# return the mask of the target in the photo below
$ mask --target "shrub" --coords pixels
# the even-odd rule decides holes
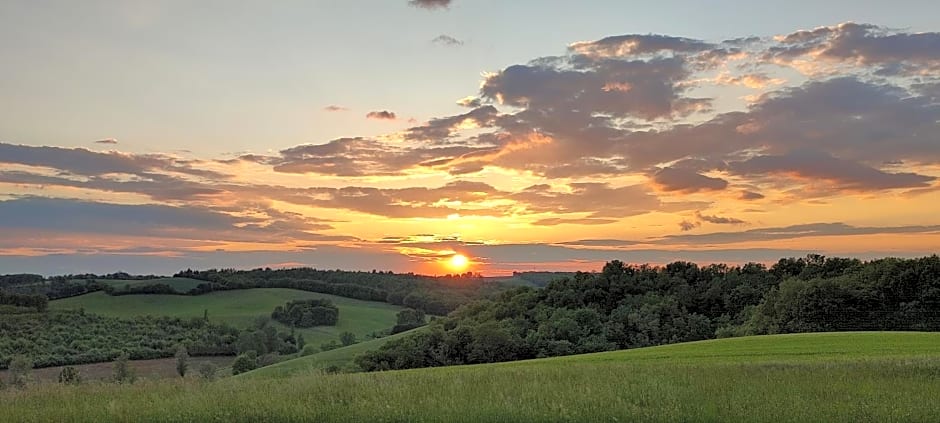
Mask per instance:
[[[58,383],[69,385],[77,385],[81,383],[81,376],[79,371],[75,368],[71,366],[67,366],[63,368],[58,376]]]
[[[199,366],[199,373],[202,378],[206,380],[214,380],[217,372],[217,368],[212,362],[206,362]]]
[[[124,351],[117,359],[114,363],[113,370],[113,378],[116,383],[133,383],[136,379],[135,373],[129,364],[129,355]]]
[[[258,367],[256,352],[252,351],[247,352],[239,355],[235,360],[232,365],[232,374],[236,375],[247,372],[254,369]]]
[[[185,346],[180,344],[177,349],[175,356],[176,360],[176,370],[180,377],[185,377],[188,369],[188,363],[189,355]]]

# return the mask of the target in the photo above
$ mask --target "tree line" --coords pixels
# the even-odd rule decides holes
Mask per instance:
[[[434,322],[429,330],[385,344],[381,349],[357,357],[357,364],[366,371],[506,361],[639,347],[730,336],[821,331],[881,330],[940,330],[940,259],[937,255],[914,259],[890,258],[870,261],[810,255],[804,258],[784,258],[769,268],[761,264],[699,266],[693,263],[677,262],[662,266],[630,266],[616,260],[606,264],[600,273],[580,273],[551,282],[543,289],[517,288],[463,306],[449,316]]]

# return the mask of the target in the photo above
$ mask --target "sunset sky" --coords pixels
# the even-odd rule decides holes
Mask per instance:
[[[494,276],[524,270],[598,270],[606,260],[660,264],[676,260],[739,263],[815,253],[866,258],[940,253],[940,1],[791,1],[777,7],[754,1],[625,1],[340,0],[295,2],[227,1],[3,1],[0,10],[0,273],[171,273],[187,268],[304,266],[442,274],[452,272],[455,253],[469,258],[468,270]]]

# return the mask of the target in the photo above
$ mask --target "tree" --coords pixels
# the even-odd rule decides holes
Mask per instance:
[[[237,375],[257,368],[257,356],[256,352],[252,351],[247,352],[239,355],[235,360],[232,365],[232,371],[233,375]]]
[[[215,378],[217,370],[216,366],[210,362],[206,362],[199,366],[199,372],[201,377],[206,380],[212,380]]]
[[[306,342],[303,336],[303,334],[299,333],[296,336],[296,345],[298,350],[303,351],[305,346],[306,346]]]
[[[24,355],[18,355],[13,357],[9,365],[9,369],[10,385],[13,386],[23,388],[30,380],[30,374],[33,367],[33,361],[28,357]]]
[[[136,380],[136,376],[129,364],[129,355],[125,352],[120,355],[114,363],[113,368],[113,378],[116,383],[132,383]]]
[[[343,346],[348,346],[354,344],[357,340],[355,334],[347,331],[342,333],[341,333],[339,337],[341,342]]]
[[[180,344],[177,349],[175,356],[176,360],[176,370],[180,377],[185,377],[188,369],[188,364],[189,354],[184,344]]]
[[[340,346],[335,340],[331,340],[331,341],[321,344],[321,350],[324,351],[329,351],[340,347]]]
[[[75,368],[71,366],[67,366],[63,368],[58,376],[58,383],[69,385],[77,385],[81,383],[81,376],[79,371]]]

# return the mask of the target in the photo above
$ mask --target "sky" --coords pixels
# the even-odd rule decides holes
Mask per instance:
[[[597,270],[608,260],[660,264],[677,260],[733,264],[815,254],[867,258],[937,254],[940,245],[940,5],[934,1],[790,1],[783,8],[752,1],[699,2],[411,0],[269,2],[253,1],[13,1],[0,2],[0,245],[0,273],[171,273],[185,269],[305,266],[440,274],[471,271],[494,276],[529,270]],[[452,265],[456,254],[467,258],[468,266]]]

